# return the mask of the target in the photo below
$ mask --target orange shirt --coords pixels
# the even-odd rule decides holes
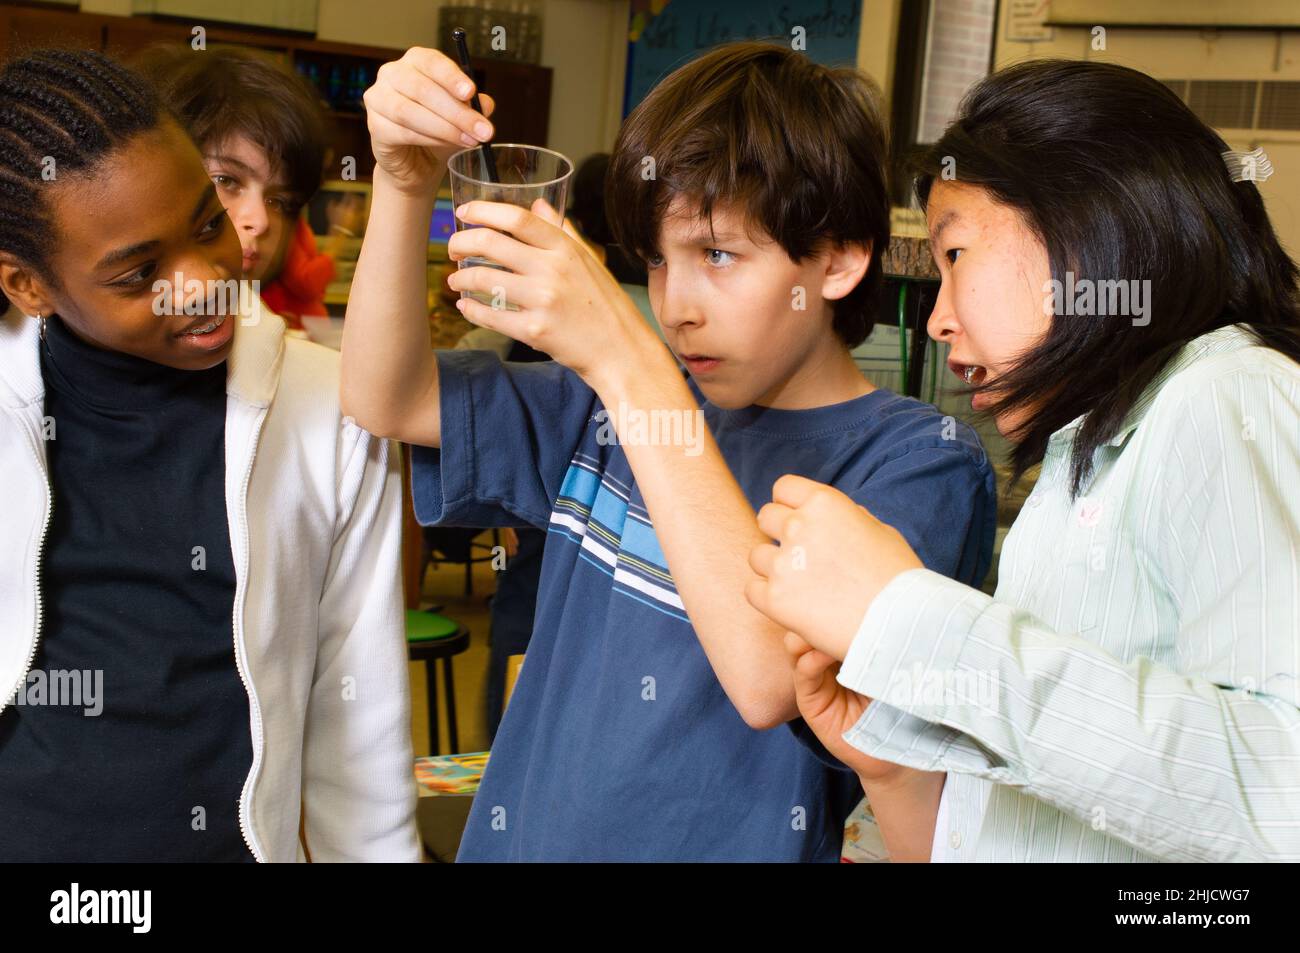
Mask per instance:
[[[335,264],[331,256],[318,251],[310,226],[304,218],[299,218],[280,273],[277,278],[262,288],[262,296],[267,306],[283,317],[289,327],[302,328],[302,315],[327,315],[323,299],[325,290],[335,276]]]

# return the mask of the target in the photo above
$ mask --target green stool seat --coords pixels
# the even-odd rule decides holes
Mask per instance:
[[[414,662],[424,662],[426,669],[426,682],[431,754],[438,755],[438,694],[436,662],[442,660],[446,695],[446,704],[451,754],[459,753],[459,743],[455,709],[455,699],[451,657],[468,649],[470,638],[469,630],[456,621],[440,614],[416,610],[405,610],[405,627],[409,659]]]
[[[445,616],[435,613],[417,610],[405,610],[405,630],[408,643],[415,643],[446,638],[457,634],[461,627],[457,622]]]

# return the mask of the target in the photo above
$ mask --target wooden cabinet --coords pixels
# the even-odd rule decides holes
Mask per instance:
[[[513,142],[546,147],[553,72],[550,68],[503,59],[471,58],[474,80],[482,92],[487,92],[497,103],[492,120],[496,130],[494,141],[502,143]]]
[[[207,46],[230,44],[252,47],[282,59],[314,82],[326,103],[332,99],[336,105],[326,111],[332,125],[331,147],[335,158],[355,156],[358,176],[368,177],[374,169],[366,122],[355,93],[372,83],[379,65],[402,56],[402,50],[317,40],[300,33],[215,24],[203,24]],[[192,44],[195,21],[150,17],[120,17],[46,8],[2,7],[0,11],[0,61],[39,47],[58,46],[100,50],[126,61],[152,45]],[[495,141],[547,145],[552,76],[551,68],[509,60],[480,57],[472,60],[475,81],[497,101]]]
[[[102,27],[98,21],[103,18],[82,15],[72,11],[59,11],[5,6],[0,8],[0,59],[6,60],[20,56],[26,51],[46,47],[68,47],[102,49]]]
[[[160,45],[192,45],[195,23],[128,17],[105,17],[104,34],[101,49],[117,58],[128,61],[135,55],[150,47]],[[204,40],[210,47],[226,43],[254,47],[270,53],[282,53],[284,48],[283,40],[275,36],[227,27],[204,25]]]

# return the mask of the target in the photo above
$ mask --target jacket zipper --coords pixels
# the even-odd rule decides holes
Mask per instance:
[[[35,446],[29,443],[35,461],[42,475],[46,490],[46,503],[43,527],[37,551],[34,591],[36,611],[35,633],[26,663],[15,687],[15,692],[29,673],[38,649],[43,619],[43,604],[41,592],[41,571],[43,567],[43,555],[52,516],[53,494],[47,471]],[[244,662],[240,652],[240,637],[242,633],[242,617],[243,605],[242,600],[237,617],[239,621],[235,629],[235,652],[238,674],[252,705],[257,733],[260,737],[262,728],[259,708],[250,690],[250,684],[244,670]],[[241,498],[244,502],[244,507],[241,511],[241,528],[246,564],[249,544],[246,513],[247,488],[251,479],[252,462],[251,458],[244,480]],[[243,816],[243,789],[236,811],[241,834],[246,845],[257,862],[263,862],[250,838]],[[253,437],[254,448],[260,435],[262,423],[260,419]],[[0,712],[6,708],[4,699],[0,699]]]
[[[247,497],[257,445],[265,418],[264,412],[255,427],[252,442],[252,447],[239,498],[240,512],[240,530],[243,549],[245,582],[241,589],[241,597],[233,619],[234,646],[238,673],[250,702],[256,732],[254,740],[262,736],[260,708],[251,687],[251,681],[245,671],[245,660],[241,650],[243,641],[243,617],[246,598],[248,568],[251,561],[247,514]],[[255,752],[255,763],[241,792],[237,807],[237,813],[241,834],[255,860],[260,863],[263,859],[254,847],[244,818],[243,805],[245,794],[249,794],[249,800],[251,805],[251,787],[260,768],[259,756]]]
[[[34,600],[36,612],[36,625],[30,651],[18,681],[13,688],[15,695],[29,673],[37,653],[43,620],[43,604],[41,592],[41,578],[44,550],[52,517],[53,495],[48,473],[36,445],[29,442],[37,467],[41,472],[46,491],[46,500],[44,520],[36,557],[34,588]],[[7,693],[0,701],[0,713],[6,708],[5,700],[10,697]]]

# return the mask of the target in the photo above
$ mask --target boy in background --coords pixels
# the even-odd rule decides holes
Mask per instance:
[[[325,121],[316,93],[306,80],[264,54],[234,46],[198,51],[181,46],[150,49],[135,64],[155,85],[164,103],[176,114],[194,140],[241,240],[245,279],[259,280],[264,303],[292,328],[302,328],[301,315],[325,315],[324,290],[334,278],[338,243],[321,252],[301,211],[320,188],[328,150]],[[331,209],[332,237],[340,243],[356,230],[346,227],[359,217],[345,209]]]

